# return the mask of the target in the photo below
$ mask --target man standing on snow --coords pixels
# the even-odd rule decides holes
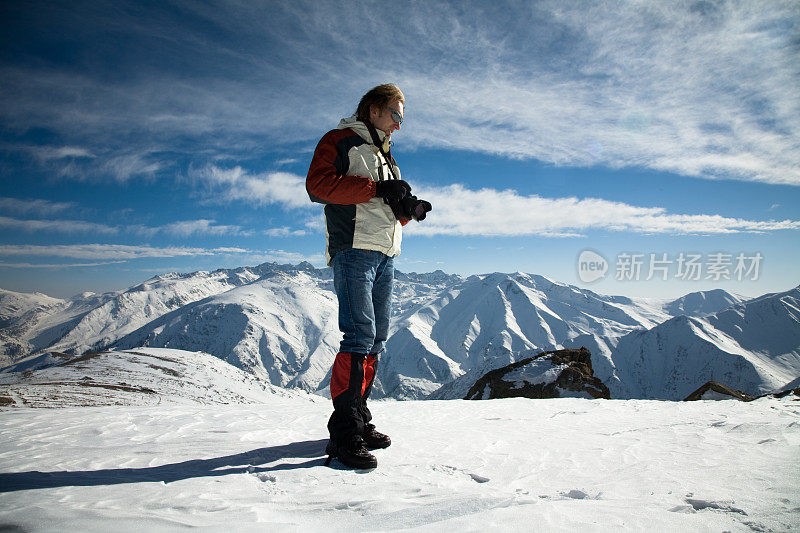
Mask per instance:
[[[384,349],[388,334],[394,273],[393,258],[399,255],[403,226],[412,219],[423,220],[432,205],[411,195],[411,187],[401,179],[400,172],[390,150],[392,133],[400,129],[404,113],[404,96],[396,85],[384,84],[373,88],[363,96],[354,115],[340,121],[338,128],[325,134],[317,146],[307,175],[306,188],[312,201],[324,204],[327,243],[326,260],[334,270],[334,285],[339,303],[339,326],[344,336],[332,368],[330,387],[334,410],[328,423],[330,438],[326,452],[348,466],[356,468],[375,468],[378,460],[367,450],[389,447],[391,438],[375,430],[366,402],[371,390],[379,355]]]

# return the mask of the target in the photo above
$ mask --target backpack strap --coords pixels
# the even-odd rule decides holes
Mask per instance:
[[[390,140],[387,135],[382,143],[379,136],[373,125],[368,120],[365,124],[372,138],[373,143],[384,158],[386,162],[393,179],[398,180],[398,178],[395,173],[393,167],[396,163],[392,155],[391,155]]]

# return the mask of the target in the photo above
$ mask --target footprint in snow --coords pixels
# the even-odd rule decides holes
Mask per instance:
[[[254,475],[259,481],[264,482],[268,482],[275,483],[278,479],[273,475],[268,473],[262,472],[257,472],[254,467],[250,466],[245,470],[250,474]]]
[[[736,502],[721,502],[692,498],[687,498],[683,501],[690,505],[680,505],[668,510],[671,512],[682,513],[693,513],[709,509],[739,514],[746,516],[748,515],[744,510],[728,505]]]
[[[600,493],[594,496],[593,496],[581,490],[574,489],[567,492],[560,492],[561,496],[568,499],[575,499],[580,500],[587,499],[591,499],[595,500],[600,499]]]
[[[491,480],[490,478],[477,474],[469,472],[463,469],[447,465],[434,465],[433,468],[434,471],[443,471],[449,474],[456,474],[456,473],[468,475],[472,480],[478,483],[485,483]]]

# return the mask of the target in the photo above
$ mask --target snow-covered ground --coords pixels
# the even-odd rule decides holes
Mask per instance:
[[[367,531],[398,530],[429,531],[787,531],[800,528],[800,401],[768,398],[745,404],[737,401],[670,402],[641,400],[517,399],[482,401],[382,401],[371,404],[379,428],[392,436],[393,446],[376,452],[380,465],[371,473],[322,466],[329,404],[300,397],[273,395],[262,405],[182,405],[7,409],[0,412],[0,529],[12,531],[173,531],[196,527],[204,531]]]

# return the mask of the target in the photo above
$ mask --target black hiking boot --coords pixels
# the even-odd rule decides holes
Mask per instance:
[[[360,436],[356,435],[348,442],[343,442],[336,443],[331,439],[326,448],[326,452],[329,456],[329,460],[333,456],[346,466],[357,469],[373,469],[377,467],[377,460],[366,448],[364,444],[364,439]]]
[[[380,432],[376,431],[374,424],[367,424],[363,436],[365,447],[370,450],[388,448],[391,444],[391,439],[386,435]]]

